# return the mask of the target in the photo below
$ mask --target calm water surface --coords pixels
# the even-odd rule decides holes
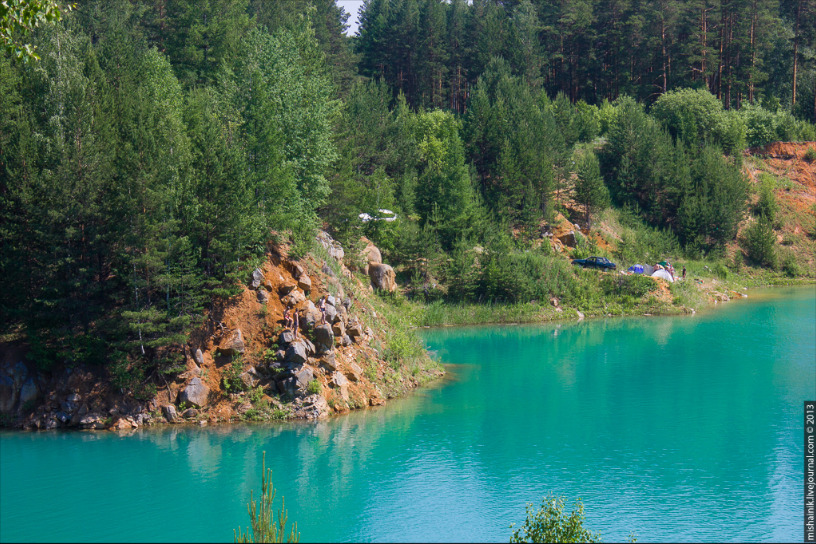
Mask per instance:
[[[802,541],[802,403],[816,396],[816,289],[811,287],[759,293],[694,317],[618,319],[556,325],[464,328],[427,331],[426,342],[449,367],[445,382],[388,406],[319,423],[145,430],[126,437],[106,432],[0,433],[0,541],[229,541],[238,524],[247,525],[246,501],[252,488],[258,494],[262,450],[274,472],[274,483],[306,541],[508,541],[511,522],[523,522],[525,505],[553,492],[585,501],[587,525],[609,541],[622,541],[633,530],[641,541]]]

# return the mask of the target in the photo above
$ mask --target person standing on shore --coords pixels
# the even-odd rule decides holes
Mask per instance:
[[[299,316],[297,311],[294,311],[293,316],[293,322],[292,329],[295,338],[298,338],[299,328]]]

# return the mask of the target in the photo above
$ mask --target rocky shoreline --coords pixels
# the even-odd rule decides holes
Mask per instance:
[[[213,307],[201,328],[193,332],[181,351],[186,369],[172,377],[162,377],[163,383],[151,398],[138,400],[127,391],[114,389],[108,369],[64,366],[51,372],[40,371],[25,361],[24,346],[7,346],[0,360],[0,425],[26,430],[83,429],[120,431],[156,425],[188,423],[197,425],[291,419],[317,419],[370,406],[378,406],[444,374],[440,366],[426,357],[422,365],[409,368],[382,358],[392,328],[376,310],[374,290],[395,291],[394,269],[383,263],[378,249],[368,241],[360,258],[346,267],[342,247],[323,231],[317,237],[327,257],[322,263],[311,256],[296,262],[286,257],[286,248],[272,247],[263,265],[253,270],[240,295]],[[300,325],[298,334],[284,327],[283,312],[289,306],[297,313]],[[317,304],[325,295],[325,321]],[[370,281],[365,285],[355,269]]]

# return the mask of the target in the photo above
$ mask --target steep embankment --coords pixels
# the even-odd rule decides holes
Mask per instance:
[[[318,234],[319,248],[299,261],[288,258],[286,246],[271,246],[262,265],[254,270],[237,296],[215,301],[202,326],[193,332],[183,349],[185,371],[160,378],[156,395],[142,402],[112,387],[108,369],[78,367],[57,369],[49,373],[38,372],[24,361],[25,346],[5,346],[0,371],[0,410],[7,424],[34,429],[66,427],[126,430],[157,423],[189,421],[201,424],[233,421],[323,417],[353,409],[379,405],[443,374],[441,366],[431,360],[412,336],[388,318],[386,305],[374,294],[372,285],[387,291],[396,289],[391,268],[381,263],[379,251],[369,243],[360,262],[369,262],[355,273],[344,264],[344,251],[325,233]],[[300,325],[297,334],[285,329],[283,315],[288,305],[297,313]],[[391,345],[394,339],[416,344],[410,349]],[[317,304],[326,295],[326,323]]]
[[[778,244],[787,252],[794,257],[801,274],[812,277],[816,276],[816,142],[776,142],[761,148],[752,150],[746,161],[746,172],[753,186],[757,187],[764,182],[770,182],[774,188],[774,193],[779,209],[775,229]]]

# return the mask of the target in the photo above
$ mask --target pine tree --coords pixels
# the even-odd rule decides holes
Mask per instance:
[[[591,214],[601,210],[609,205],[610,196],[601,176],[598,159],[594,152],[586,151],[579,158],[577,164],[577,176],[574,188],[574,199],[585,208],[585,223],[588,229],[591,225]]]

